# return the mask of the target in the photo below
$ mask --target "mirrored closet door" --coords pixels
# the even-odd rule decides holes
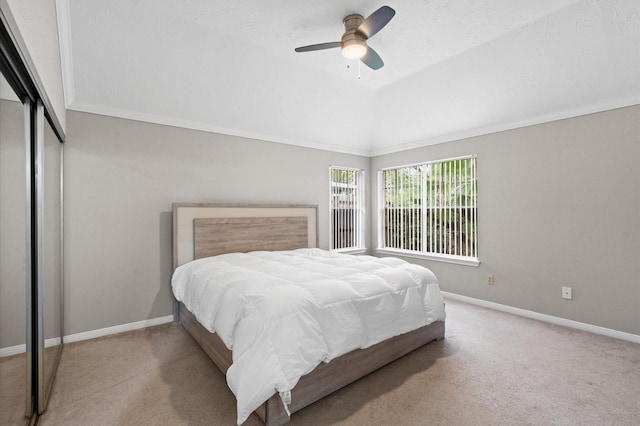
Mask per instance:
[[[0,425],[37,424],[37,417],[44,412],[53,384],[63,345],[63,151],[64,133],[28,55],[21,48],[24,44],[7,9],[0,7],[0,350]]]
[[[28,424],[30,414],[27,409],[27,402],[31,394],[30,344],[27,340],[28,302],[30,287],[27,277],[28,249],[27,177],[28,159],[25,130],[25,108],[0,74],[0,425],[15,425]]]

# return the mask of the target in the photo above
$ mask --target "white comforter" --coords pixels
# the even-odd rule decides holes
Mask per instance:
[[[340,254],[317,249],[299,249],[294,251],[234,253],[196,260],[177,268],[171,281],[175,297],[185,305],[205,328],[218,334],[227,347],[232,350],[233,362],[227,373],[227,381],[237,400],[237,422],[242,424],[252,412],[278,391],[282,396],[294,387],[300,378],[318,365],[357,348],[365,348],[384,340],[445,318],[444,305],[435,276],[430,270],[395,258],[380,258]]]

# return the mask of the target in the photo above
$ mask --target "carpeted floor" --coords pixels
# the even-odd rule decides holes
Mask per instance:
[[[28,425],[29,419],[24,416],[26,403],[26,356],[23,352],[22,354],[5,357],[0,358],[0,425]]]
[[[447,300],[447,339],[426,346],[293,415],[291,425],[636,425],[640,424],[640,345],[540,322],[455,301]],[[179,325],[168,324],[108,337],[65,345],[49,408],[40,419],[40,425],[235,425],[235,400],[226,386],[225,378]],[[261,424],[255,413],[244,425],[251,426]]]

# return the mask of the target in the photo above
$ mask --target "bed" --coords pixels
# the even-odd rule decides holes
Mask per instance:
[[[258,205],[173,203],[173,232],[174,294],[177,300],[175,313],[176,318],[227,377],[230,385],[237,397],[239,409],[238,420],[239,425],[247,416],[240,414],[241,397],[234,385],[243,354],[235,359],[223,326],[212,333],[212,325],[195,317],[203,318],[202,310],[195,309],[194,301],[197,297],[186,297],[176,289],[176,275],[206,266],[210,269],[209,262],[223,262],[218,265],[228,265],[231,260],[258,266],[263,261],[271,265],[276,260],[284,259],[288,264],[276,268],[290,270],[308,262],[333,262],[335,256],[340,263],[345,261],[343,255],[338,255],[318,249],[318,225],[317,206],[305,205]],[[431,303],[435,303],[437,320],[431,320],[427,324],[376,343],[365,342],[361,345],[364,349],[356,348],[338,356],[325,356],[326,362],[310,363],[311,368],[294,381],[295,385],[290,389],[286,387],[278,393],[275,387],[254,412],[268,425],[281,425],[289,422],[291,414],[429,342],[443,338],[445,327],[442,300],[436,283]],[[355,259],[361,263],[358,267],[369,269],[384,268],[386,264],[403,261],[379,259],[363,256]],[[426,269],[411,265],[411,273],[423,273]],[[327,353],[338,354],[338,349],[331,348]],[[241,344],[237,343],[233,350],[241,350]],[[264,328],[270,333],[278,328]],[[234,305],[225,301],[224,307]],[[190,272],[189,279],[197,274]],[[309,263],[312,269],[316,263]],[[265,352],[265,360],[270,356]]]

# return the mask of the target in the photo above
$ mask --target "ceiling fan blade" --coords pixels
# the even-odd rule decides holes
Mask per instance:
[[[384,66],[384,63],[380,56],[369,46],[367,46],[367,51],[365,55],[361,59],[362,62],[370,68],[374,70],[378,70]]]
[[[321,50],[334,48],[339,47],[341,47],[341,42],[337,41],[339,42],[333,42],[323,43],[311,45],[300,47],[295,48],[296,53],[297,52],[304,52]]]
[[[368,39],[385,27],[395,14],[395,10],[388,6],[383,6],[374,12],[358,27],[357,32],[363,35]]]

